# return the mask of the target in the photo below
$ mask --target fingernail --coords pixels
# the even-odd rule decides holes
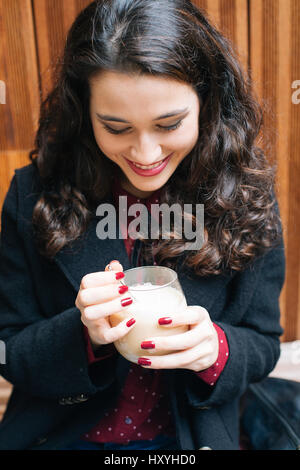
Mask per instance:
[[[144,349],[151,349],[155,348],[155,343],[152,341],[145,341],[141,343],[141,348]]]
[[[133,300],[130,298],[126,298],[121,300],[121,305],[124,307],[129,305],[132,304]]]
[[[119,287],[118,290],[119,294],[123,294],[128,291],[128,286],[124,285],[123,285]]]
[[[149,366],[151,365],[151,361],[149,359],[145,358],[139,358],[138,360],[138,364],[141,365]]]
[[[136,321],[133,317],[132,319],[131,319],[126,323],[127,327],[129,327],[133,325]]]
[[[158,321],[159,325],[166,325],[172,323],[172,319],[169,317],[162,317],[164,318],[160,318]]]
[[[125,277],[125,274],[123,272],[119,272],[115,274],[116,281],[117,280],[119,280]]]
[[[114,262],[120,263],[119,262],[118,260],[112,260],[109,264],[113,263]]]

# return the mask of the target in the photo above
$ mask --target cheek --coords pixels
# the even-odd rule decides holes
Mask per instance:
[[[174,145],[178,151],[182,150],[183,151],[188,150],[194,147],[198,139],[198,137],[199,133],[198,128],[194,127],[194,128],[189,127],[188,130],[184,130],[178,137],[178,139],[174,140]]]
[[[199,124],[198,119],[195,118],[189,129],[190,129],[190,133],[189,131],[188,136],[189,144],[190,148],[193,148],[196,144],[198,140],[199,136]]]
[[[94,136],[97,144],[101,151],[109,158],[114,155],[117,154],[121,150],[116,139],[111,138],[103,129],[99,129],[99,126],[93,124]]]

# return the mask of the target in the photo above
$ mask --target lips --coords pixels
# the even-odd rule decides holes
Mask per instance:
[[[130,162],[132,163],[138,168],[145,170],[148,170],[153,169],[157,167],[168,157],[164,157],[166,158],[161,160],[160,161],[155,163],[155,164],[148,165],[144,165],[138,164],[135,162]]]
[[[149,169],[147,168],[141,168],[137,166],[134,162],[132,162],[125,157],[124,157],[130,167],[133,171],[139,175],[144,176],[153,176],[159,174],[167,165],[169,161],[173,154],[171,154],[168,156],[160,162],[159,162],[153,166],[154,165],[149,165]]]

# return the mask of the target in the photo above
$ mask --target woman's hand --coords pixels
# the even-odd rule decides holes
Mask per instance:
[[[110,327],[109,316],[114,313],[125,310],[133,302],[128,294],[127,287],[120,284],[119,280],[122,275],[123,267],[118,261],[113,261],[107,266],[104,271],[88,274],[82,278],[80,288],[75,303],[76,307],[81,311],[81,320],[87,328],[93,348],[96,349],[98,346],[112,343],[128,334],[134,326],[135,321],[124,320],[114,327]]]
[[[146,338],[141,345],[142,349],[145,349],[145,355],[137,361],[140,365],[155,369],[187,369],[198,372],[208,368],[217,360],[219,350],[218,335],[210,318],[209,314],[205,308],[198,306],[189,306],[179,315],[173,316],[159,320],[159,324],[165,328],[170,328],[182,325],[189,325],[189,329],[187,332],[171,336]],[[167,355],[147,356],[147,346],[150,347],[149,352],[154,350],[153,343],[156,351],[172,350],[179,351]]]

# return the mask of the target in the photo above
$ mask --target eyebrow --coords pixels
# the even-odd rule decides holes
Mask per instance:
[[[163,115],[156,117],[153,121],[164,119],[182,114],[185,112],[189,111],[189,110],[188,106],[187,108],[175,110]],[[130,124],[130,122],[118,117],[113,116],[109,115],[104,115],[97,113],[96,112],[97,117],[102,120],[108,121],[119,122]]]

